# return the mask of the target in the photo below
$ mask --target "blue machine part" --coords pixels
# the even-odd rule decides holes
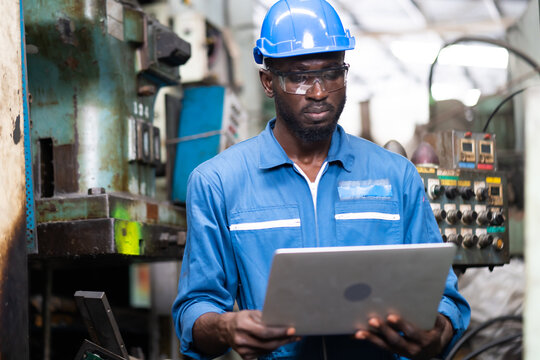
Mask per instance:
[[[23,14],[23,3],[21,0],[20,5],[20,20],[21,42],[22,83],[23,93],[24,137],[25,178],[26,204],[26,236],[27,252],[32,254],[37,253],[38,249],[37,244],[37,240],[35,214],[35,207],[33,187],[32,160],[30,134],[29,114],[28,103],[26,54],[25,45],[24,17]]]
[[[178,130],[178,141],[173,177],[172,202],[185,203],[186,199],[187,181],[190,174],[198,165],[219,153],[223,126],[225,98],[225,87],[219,86],[210,86],[185,89],[182,108]]]
[[[459,167],[461,168],[465,168],[474,169],[475,167],[475,163],[463,162],[459,162]]]

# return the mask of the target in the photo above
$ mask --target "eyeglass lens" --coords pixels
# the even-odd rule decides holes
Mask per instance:
[[[322,70],[318,72],[311,72],[307,73],[297,72],[283,74],[281,77],[282,87],[285,92],[293,94],[304,95],[313,87],[317,81],[324,91],[329,92],[336,91],[346,86],[346,78],[347,68],[341,68],[337,69]]]

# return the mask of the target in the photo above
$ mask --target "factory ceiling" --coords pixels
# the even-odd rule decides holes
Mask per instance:
[[[492,32],[496,33],[501,31],[523,13],[528,4],[528,0],[383,0],[329,0],[344,19],[345,23],[357,34],[363,34],[363,36],[377,36],[408,34],[426,32],[434,32],[444,36],[455,32],[464,33]],[[256,10],[262,18],[269,7],[273,4],[276,0],[256,0]]]

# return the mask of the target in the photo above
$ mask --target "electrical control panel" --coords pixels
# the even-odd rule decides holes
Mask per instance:
[[[455,267],[494,266],[502,265],[509,262],[509,243],[507,195],[505,190],[507,182],[504,173],[500,172],[463,169],[446,169],[431,167],[416,166],[423,180],[426,193],[440,230],[443,241],[456,244],[458,249],[454,262]]]
[[[496,146],[495,134],[485,133],[477,133],[466,131],[461,131],[451,130],[427,135],[424,140],[431,144],[437,150],[440,167],[452,169],[469,169],[487,171],[493,171],[497,170]]]

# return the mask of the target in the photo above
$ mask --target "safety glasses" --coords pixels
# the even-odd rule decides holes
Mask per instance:
[[[346,86],[346,79],[349,66],[348,64],[343,64],[342,66],[317,70],[313,70],[285,72],[269,68],[268,70],[279,77],[281,87],[284,92],[291,94],[304,95],[318,82],[324,92],[333,92],[341,89]]]

